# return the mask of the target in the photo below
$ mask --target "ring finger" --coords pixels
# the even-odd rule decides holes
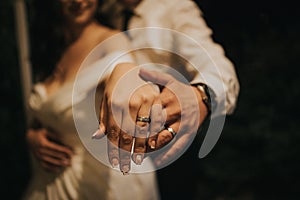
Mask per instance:
[[[180,122],[175,122],[169,126],[165,126],[165,129],[164,129],[158,134],[156,144],[157,142],[156,149],[159,149],[163,147],[168,144],[171,140],[173,140],[176,136],[178,132],[180,124]]]
[[[133,156],[133,160],[136,164],[140,165],[142,162],[144,158],[144,154],[146,151],[146,144],[149,128],[149,124],[151,123],[150,114],[151,109],[153,102],[154,101],[144,101],[139,110],[136,118],[135,137],[134,151]]]
[[[163,111],[161,102],[159,98],[157,98],[154,102],[151,108],[151,117],[150,132],[148,142],[148,146],[149,146],[151,151],[155,150],[156,146],[156,142],[158,134],[162,129],[165,122],[165,117]]]

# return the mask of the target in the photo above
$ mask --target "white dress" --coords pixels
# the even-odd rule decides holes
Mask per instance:
[[[37,83],[34,87],[29,101],[30,107],[35,118],[45,127],[57,134],[61,142],[73,148],[75,154],[72,158],[70,167],[67,167],[60,172],[51,172],[44,170],[33,156],[32,159],[32,177],[23,199],[34,200],[41,200],[45,199],[54,200],[74,199],[85,200],[110,200],[114,199],[127,200],[137,199],[142,200],[159,199],[155,173],[153,172],[138,174],[123,175],[120,171],[113,169],[101,163],[86,149],[77,133],[73,118],[72,107],[72,96],[73,80],[64,85],[52,94],[48,95],[42,83]],[[86,78],[90,81],[86,82],[86,95],[95,85],[96,73],[88,73]],[[101,61],[95,64],[88,70],[96,72],[101,66]],[[146,159],[146,164],[151,165],[151,161]],[[90,138],[95,129],[88,133]],[[108,58],[115,55],[109,55]],[[83,117],[85,111],[83,110]]]

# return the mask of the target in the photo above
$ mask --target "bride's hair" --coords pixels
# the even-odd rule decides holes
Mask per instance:
[[[64,22],[61,10],[61,5],[59,0],[33,0],[28,2],[29,16],[30,44],[30,49],[31,55],[30,57],[33,69],[34,81],[40,81],[44,79],[50,75],[54,69],[56,65],[67,45],[67,44],[63,35],[63,30]],[[102,24],[100,15],[98,11],[99,11],[102,4],[102,0],[98,0],[98,7],[95,18]]]

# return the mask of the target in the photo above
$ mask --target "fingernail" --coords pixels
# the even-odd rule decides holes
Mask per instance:
[[[137,154],[136,157],[136,159],[135,160],[137,165],[141,165],[142,161],[142,155],[141,154]]]
[[[92,138],[93,139],[97,139],[97,134],[98,136],[99,128],[98,131],[97,129],[95,133],[93,133]]]
[[[95,133],[92,135],[92,139],[100,139],[106,134],[102,133],[104,132],[99,129],[97,129]]]
[[[123,165],[122,167],[122,171],[123,175],[128,175],[129,173],[129,165]]]
[[[115,168],[119,165],[118,159],[117,158],[113,158],[111,162],[112,162],[112,167]]]
[[[150,143],[150,147],[153,151],[155,148],[156,143],[155,140],[152,140]]]

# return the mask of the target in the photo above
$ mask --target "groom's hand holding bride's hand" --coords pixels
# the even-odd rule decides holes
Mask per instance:
[[[198,128],[202,123],[207,114],[207,109],[202,100],[201,95],[196,87],[178,81],[170,75],[158,72],[141,69],[140,70],[133,65],[127,65],[120,67],[116,67],[111,76],[106,86],[104,100],[103,98],[101,109],[99,130],[94,135],[95,138],[100,138],[106,133],[109,140],[108,145],[108,156],[113,168],[120,164],[120,170],[124,173],[130,172],[131,150],[134,140],[134,153],[132,158],[135,163],[140,164],[144,157],[144,153],[150,152],[158,168],[159,167],[171,161],[184,151],[192,141],[197,132]],[[116,84],[123,75],[135,67],[134,77],[125,78],[117,88]],[[155,90],[151,84],[145,84],[146,80],[161,86],[161,92]],[[174,139],[174,143],[161,151],[155,151],[163,148]],[[119,94],[113,97],[113,92]],[[149,130],[149,137],[147,140],[147,134]],[[140,78],[145,79],[142,83]],[[143,120],[132,120],[139,118]]]

